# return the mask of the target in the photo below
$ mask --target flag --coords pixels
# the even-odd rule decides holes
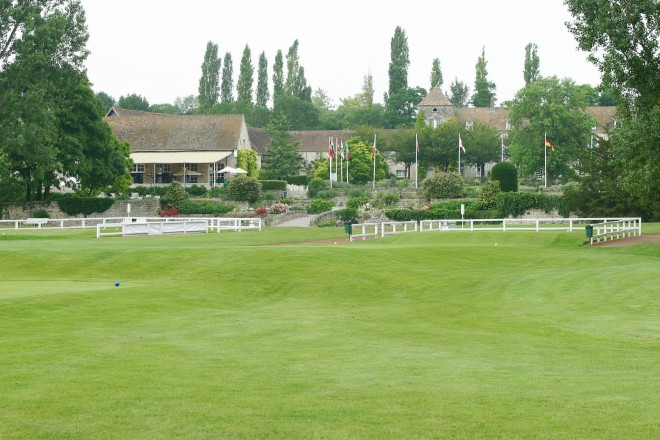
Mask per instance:
[[[545,140],[545,146],[548,147],[554,152],[554,146],[550,140],[549,140],[546,135]]]
[[[459,134],[459,145],[458,145],[461,150],[462,150],[464,154],[465,152],[465,147],[463,141],[461,140],[460,133]]]
[[[346,145],[346,159],[347,161],[350,160],[350,153],[348,143]]]
[[[334,158],[334,146],[332,142],[332,140],[330,140],[329,155],[331,159]]]
[[[503,137],[501,140],[501,148],[502,152],[504,152],[506,148],[506,147],[503,141]]]
[[[372,154],[375,155],[377,151],[376,144],[376,135],[374,135],[374,141],[372,149]]]
[[[340,152],[341,159],[343,159],[345,158],[345,154],[343,141],[341,141]]]

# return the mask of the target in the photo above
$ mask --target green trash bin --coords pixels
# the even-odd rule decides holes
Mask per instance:
[[[593,227],[592,225],[588,225],[585,227],[586,237],[590,239],[593,237]]]
[[[344,229],[347,234],[352,235],[352,224],[351,222],[347,222],[345,223],[344,224]]]

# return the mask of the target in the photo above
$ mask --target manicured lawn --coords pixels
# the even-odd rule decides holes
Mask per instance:
[[[185,236],[95,239],[93,231],[8,231],[0,237],[0,439],[54,439],[459,438],[660,438],[660,389],[660,246],[653,244],[609,248],[584,246],[584,232],[489,232],[417,233],[350,243],[281,246],[274,244],[345,238],[341,229],[267,228],[263,231]],[[644,232],[660,232],[658,225],[644,225]]]

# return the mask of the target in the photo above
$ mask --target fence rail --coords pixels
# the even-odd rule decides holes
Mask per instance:
[[[401,233],[416,232],[418,231],[418,223],[415,221],[403,221],[399,222],[381,222],[381,236],[399,234]]]
[[[591,225],[591,230],[590,243],[592,246],[595,238],[598,243],[601,239],[604,241],[611,240],[633,236],[641,235],[641,218],[628,218],[614,221],[608,221]]]
[[[353,224],[351,228],[352,230],[349,236],[349,241],[352,241],[357,238],[362,238],[363,241],[368,237],[378,237],[379,233],[379,223],[364,223],[360,224]],[[360,232],[356,232],[357,229]]]
[[[641,235],[641,218],[600,218],[554,218],[532,219],[466,219],[424,220],[420,221],[420,232],[441,231],[539,231],[564,230],[570,232],[595,223],[618,222],[624,221],[635,222]]]

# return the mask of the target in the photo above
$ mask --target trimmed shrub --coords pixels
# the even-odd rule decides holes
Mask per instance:
[[[534,209],[539,209],[545,212],[549,212],[555,209],[559,210],[561,207],[561,197],[557,196],[551,196],[541,193],[513,192],[502,192],[496,196],[496,207],[500,217],[507,217],[510,215],[516,217],[523,215],[527,210]]]
[[[308,187],[308,197],[315,198],[319,192],[328,188],[329,188],[329,184],[327,180],[322,179],[318,178],[314,178],[309,182]]]
[[[286,191],[287,181],[281,180],[260,180],[259,182],[261,183],[263,191]]]
[[[401,197],[398,193],[395,193],[389,192],[384,194],[383,199],[384,204],[388,206],[394,205],[400,201]]]
[[[320,191],[316,194],[316,198],[331,199],[338,196],[339,195],[339,191],[338,190],[333,188],[334,189],[327,189]]]
[[[302,186],[306,186],[308,183],[308,176],[302,175],[298,175],[296,176],[287,176],[285,179],[289,184]]]
[[[186,191],[189,195],[193,196],[198,197],[205,195],[207,192],[206,186],[194,184],[190,186],[185,188]]]
[[[454,173],[439,173],[423,181],[421,192],[422,196],[427,200],[445,198],[458,198],[463,196],[463,181],[462,177]]]
[[[337,210],[336,212],[337,216],[342,222],[346,223],[350,222],[351,223],[356,223],[358,219],[358,210],[353,208],[344,208],[346,209]]]
[[[186,202],[188,198],[188,194],[180,183],[176,182],[172,182],[167,188],[165,193],[165,197],[167,201],[167,205],[179,209]]]
[[[110,198],[82,197],[66,197],[58,200],[57,203],[61,211],[69,215],[74,216],[80,214],[87,216],[93,213],[102,213],[106,211],[114,204],[114,200]]]
[[[331,211],[334,206],[332,200],[320,198],[316,198],[318,199],[313,199],[307,209],[308,214],[319,214],[324,212]]]
[[[357,211],[359,210],[370,201],[368,196],[357,196],[359,197],[354,197],[349,199],[347,203],[347,208],[355,209]]]
[[[501,192],[499,180],[491,180],[483,185],[481,192],[478,197],[478,200],[482,205],[485,209],[494,209],[496,206],[496,201],[497,195]]]
[[[49,218],[49,214],[47,210],[43,209],[37,209],[32,213],[32,217],[35,218]]]
[[[245,201],[253,203],[257,201],[261,193],[262,187],[261,183],[257,179],[243,175],[239,175],[229,182],[226,193],[229,199],[239,201]]]
[[[235,206],[210,202],[189,201],[183,203],[180,208],[180,213],[184,215],[200,214],[201,215],[207,214],[208,215],[221,216],[233,210]]]
[[[518,192],[518,172],[515,166],[510,162],[498,162],[491,170],[491,181],[500,181],[500,190],[503,192]]]

